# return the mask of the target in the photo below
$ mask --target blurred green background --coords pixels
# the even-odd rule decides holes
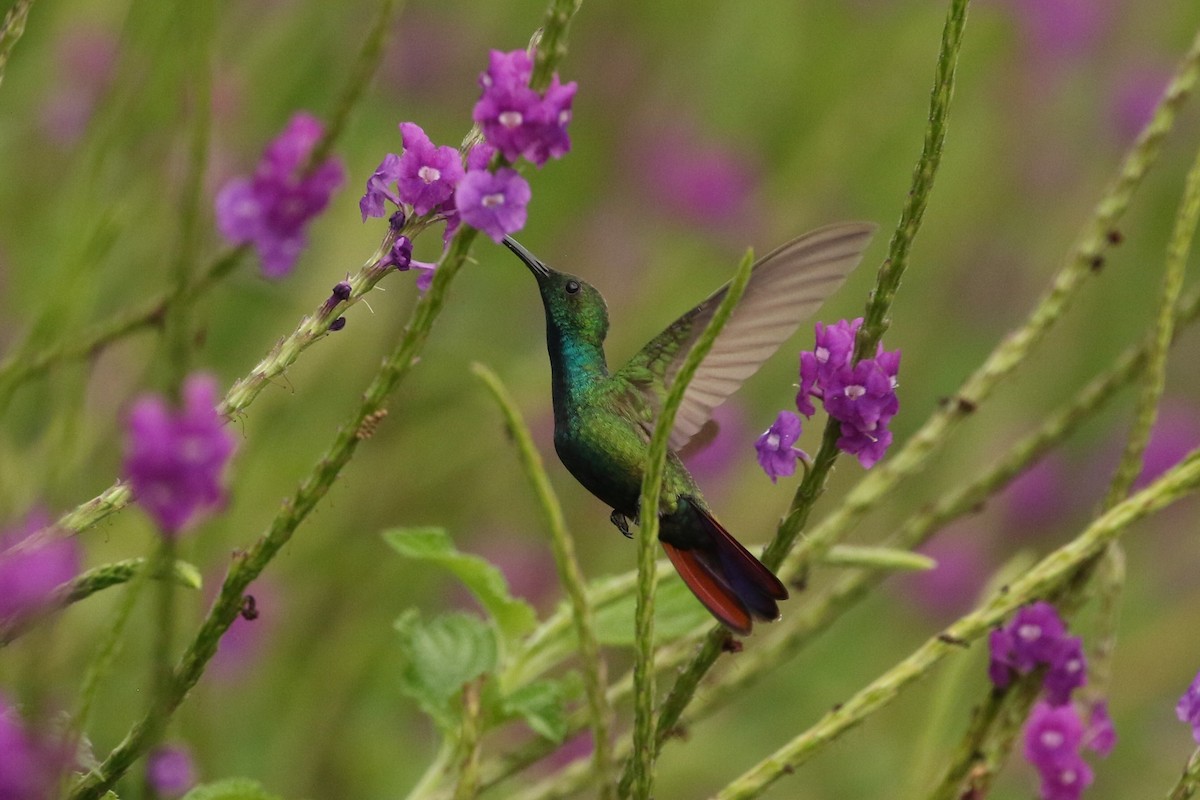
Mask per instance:
[[[570,156],[527,174],[535,193],[522,241],[551,265],[586,277],[610,302],[609,358],[615,365],[727,277],[746,245],[762,252],[810,228],[845,219],[877,220],[883,229],[857,272],[820,314],[827,321],[860,315],[920,150],[945,4],[839,0],[730,2],[586,2],[574,23],[562,78],[578,81]],[[247,774],[287,798],[402,796],[435,752],[432,727],[398,689],[394,618],[413,605],[430,612],[471,603],[449,578],[393,555],[378,535],[385,527],[435,524],[506,569],[515,588],[545,612],[561,598],[537,509],[495,409],[467,368],[480,360],[504,377],[539,440],[590,578],[632,569],[634,548],[554,459],[542,313],[532,280],[507,253],[481,238],[420,361],[392,402],[390,415],[254,588],[262,617],[239,625],[172,725],[171,738],[191,746],[204,779]],[[1200,5],[1104,0],[977,0],[969,19],[944,161],[884,344],[904,350],[896,440],[901,443],[1030,308],[1064,255],[1200,23]],[[179,3],[68,0],[36,4],[0,90],[0,349],[59,342],[169,286],[190,117]],[[800,656],[663,752],[658,797],[692,798],[713,792],[905,655],[968,604],[991,570],[1023,548],[1040,555],[1077,532],[1099,502],[1129,422],[1130,392],[1027,480],[936,540],[940,575],[891,582]],[[350,179],[310,231],[311,244],[289,279],[268,283],[250,262],[196,305],[201,337],[196,361],[228,387],[370,255],[385,230],[382,220],[361,224],[356,199],[384,153],[399,151],[398,121],[418,121],[438,144],[456,144],[467,130],[488,48],[522,48],[545,10],[541,0],[413,2],[396,18],[381,69],[337,147]],[[870,542],[990,460],[1108,363],[1149,324],[1168,235],[1200,129],[1193,101],[1121,226],[1125,240],[1042,347],[953,438],[918,481],[906,484],[858,532]],[[1110,704],[1120,739],[1087,797],[1121,798],[1165,793],[1194,746],[1173,705],[1200,666],[1200,505],[1190,500],[1129,532],[1129,578]],[[317,344],[235,424],[240,440],[228,508],[186,538],[182,550],[216,586],[233,550],[252,541],[330,441],[406,321],[417,293],[408,274],[392,276],[349,314],[347,329]],[[297,109],[328,118],[377,8],[373,1],[218,2],[209,199],[226,178],[251,171],[265,144]],[[0,520],[16,521],[34,504],[60,513],[93,496],[119,476],[123,415],[136,395],[164,387],[162,338],[144,333],[20,388],[3,414],[0,448]],[[985,688],[985,653],[977,645],[773,789],[772,798],[916,798],[929,785]],[[725,449],[696,472],[726,526],[754,548],[768,540],[795,484],[772,485],[755,466],[752,441],[794,397],[796,353],[812,343],[808,324],[728,405]],[[39,690],[66,707],[121,593],[111,590],[65,612],[53,627],[3,652],[0,689],[19,699]],[[105,684],[91,737],[106,754],[147,701],[150,610],[142,607],[113,678]],[[1175,350],[1156,455],[1200,444],[1200,335],[1188,331]],[[153,527],[134,506],[83,535],[89,565],[147,552]],[[1031,797],[1037,777],[1016,753],[993,796]],[[863,472],[843,458],[813,519],[821,517]],[[200,621],[209,593],[181,597],[185,636]],[[206,199],[202,265],[222,249]],[[437,234],[418,240],[418,258],[436,258]],[[630,653],[611,651],[611,672],[619,675]],[[1072,627],[1088,640],[1088,611]],[[815,450],[819,424],[804,439]]]

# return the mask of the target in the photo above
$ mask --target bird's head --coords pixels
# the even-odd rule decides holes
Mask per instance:
[[[504,243],[528,268],[537,279],[548,322],[564,334],[578,337],[598,345],[603,343],[608,327],[607,307],[604,298],[593,286],[574,276],[551,269],[512,238],[506,236]]]

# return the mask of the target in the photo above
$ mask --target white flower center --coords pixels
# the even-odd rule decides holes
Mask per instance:
[[[518,111],[505,111],[498,115],[498,120],[502,126],[511,130],[516,128],[522,124],[523,120],[523,115]]]
[[[827,363],[830,356],[830,352],[828,348],[822,347],[817,347],[815,350],[815,355],[817,360],[822,363]]]
[[[418,171],[418,175],[427,185],[437,181],[442,177],[439,169],[428,165],[424,165]]]
[[[767,439],[767,444],[770,449],[775,450],[779,448],[781,439],[778,433],[770,433]]]
[[[857,399],[865,394],[865,387],[860,385],[851,385],[846,387],[845,392],[846,396],[851,399]]]
[[[1068,673],[1077,673],[1082,667],[1082,662],[1078,659],[1069,659],[1065,665],[1065,668]]]
[[[1028,642],[1031,642],[1041,637],[1042,633],[1041,627],[1037,625],[1028,623],[1020,626],[1017,631],[1019,637]]]
[[[571,112],[568,110],[564,110],[559,113],[558,118],[558,123],[563,126],[566,126],[569,122],[571,118]]]
[[[1076,781],[1077,775],[1074,769],[1067,769],[1060,773],[1059,779],[1061,784],[1068,786],[1074,784]]]
[[[1058,748],[1063,744],[1064,738],[1061,732],[1052,730],[1043,732],[1040,738],[1042,744],[1049,748]]]
[[[501,193],[492,193],[494,194],[485,195],[481,201],[481,205],[485,208],[493,208],[499,206],[503,206],[505,203],[505,196]]]

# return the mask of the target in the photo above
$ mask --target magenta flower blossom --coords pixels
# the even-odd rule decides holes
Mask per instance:
[[[1043,684],[1047,701],[1052,705],[1061,706],[1069,703],[1073,690],[1086,684],[1087,677],[1086,662],[1081,639],[1076,636],[1061,638],[1052,657],[1049,661],[1049,668],[1046,673]]]
[[[435,147],[421,128],[413,122],[400,123],[404,152],[399,161],[398,185],[400,198],[411,206],[418,215],[427,214],[451,198],[457,184],[464,174],[462,163],[457,150],[449,146]]]
[[[390,188],[396,185],[400,177],[400,157],[389,152],[367,182],[366,192],[359,202],[360,210],[364,223],[368,217],[383,217],[387,215],[385,200],[399,207],[401,201],[397,191]]]
[[[4,800],[39,800],[57,796],[58,783],[64,774],[73,767],[73,761],[63,744],[40,735],[23,724],[17,712],[0,695],[0,797]]]
[[[1042,800],[1079,800],[1083,792],[1094,780],[1093,770],[1082,757],[1076,754],[1060,762],[1056,763],[1041,772],[1041,783],[1040,792]]]
[[[1116,743],[1116,731],[1105,701],[1099,701],[1092,705],[1089,718],[1088,726],[1084,739],[1084,746],[1096,752],[1102,757],[1107,757],[1112,751]]]
[[[249,243],[254,245],[261,261],[264,274],[269,277],[280,277],[290,272],[299,254],[307,244],[306,227],[327,205],[332,194],[344,182],[344,170],[340,161],[332,157],[305,174],[304,168],[324,129],[320,121],[308,114],[299,113],[293,116],[281,134],[268,145],[253,176],[234,178],[219,191],[215,203],[218,228],[225,237],[235,244]]]
[[[144,396],[135,403],[128,420],[129,437],[124,470],[132,485],[135,497],[166,535],[175,536],[200,512],[220,505],[226,499],[220,476],[235,447],[233,434],[226,428],[215,407],[218,399],[216,382],[211,376],[193,375],[186,381],[183,392],[184,408],[174,412],[159,396]]]
[[[455,203],[461,220],[484,233],[499,244],[506,235],[518,231],[524,226],[527,215],[527,205],[531,197],[530,185],[512,168],[501,168],[494,173],[478,170],[469,171],[459,183],[455,196]]]
[[[151,752],[147,759],[147,781],[157,795],[168,798],[180,797],[188,791],[196,782],[195,772],[191,757],[187,750],[178,746],[162,746]]]
[[[637,137],[633,158],[639,191],[653,200],[654,206],[708,231],[739,227],[754,212],[752,205],[754,190],[759,183],[754,165],[747,159],[743,150],[706,138],[703,133],[673,119],[649,121],[645,134]]]
[[[795,473],[797,459],[808,459],[807,454],[794,446],[801,433],[801,422],[794,413],[784,410],[779,413],[775,421],[758,439],[755,444],[759,464],[775,484],[779,476],[789,476]]]
[[[1073,706],[1069,705],[1055,707],[1044,702],[1038,702],[1034,707],[1025,728],[1024,753],[1027,760],[1045,774],[1053,769],[1055,765],[1068,762],[1077,756],[1084,738],[1085,726]]]
[[[518,50],[507,53],[491,51],[488,70],[480,75],[479,82],[483,91],[473,110],[473,119],[480,127],[488,144],[496,148],[511,162],[523,156],[539,167],[550,158],[559,158],[571,149],[567,128],[571,118],[573,100],[577,87],[575,82],[562,84],[555,74],[545,94],[540,94],[529,87],[533,65],[526,51]]]
[[[50,521],[43,513],[35,512],[30,515],[21,526],[0,535],[0,622],[15,620],[43,610],[52,601],[56,588],[71,580],[79,573],[81,558],[76,539],[54,535],[41,537],[36,541],[29,540],[31,536],[48,525]]]
[[[1176,707],[1177,716],[1179,720],[1191,726],[1195,740],[1200,744],[1200,672],[1196,677],[1180,699]]]
[[[1020,608],[1007,626],[993,631],[989,638],[990,657],[989,672],[994,684],[1002,688],[1008,685],[1014,671],[1025,675],[1040,665],[1052,665],[1063,651],[1062,642],[1065,636],[1065,627],[1055,608],[1046,602],[1037,602]]]
[[[843,320],[831,326],[817,323],[815,345],[812,352],[802,353],[800,359],[800,389],[796,399],[797,409],[808,417],[815,413],[814,397],[822,399],[827,413],[840,423],[839,449],[858,458],[863,468],[869,468],[884,456],[894,437],[887,426],[900,407],[896,393],[900,351],[885,352],[880,345],[874,358],[851,364],[856,334],[862,323],[862,318],[851,321]]]

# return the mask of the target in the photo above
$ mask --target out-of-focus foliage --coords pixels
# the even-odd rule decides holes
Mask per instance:
[[[436,753],[432,725],[413,701],[404,645],[441,614],[478,608],[452,573],[396,554],[379,532],[431,524],[504,571],[512,591],[544,616],[562,598],[541,519],[496,411],[468,367],[480,360],[502,375],[535,431],[590,579],[632,568],[634,548],[554,459],[542,314],[533,282],[511,255],[481,238],[422,357],[374,435],[254,588],[259,618],[237,622],[169,732],[192,747],[202,780],[248,775],[279,797],[377,798],[406,792]],[[812,227],[844,219],[876,220],[886,232],[898,215],[919,148],[944,8],[936,3],[823,0],[741,2],[584,3],[561,75],[577,82],[570,156],[526,173],[534,193],[522,242],[549,264],[583,276],[608,298],[610,359],[616,365],[727,277],[747,244],[761,252]],[[1132,0],[978,0],[970,15],[943,165],[885,342],[905,351],[896,439],[901,443],[1028,309],[1061,259],[1200,22],[1200,6],[1181,2],[1148,9]],[[68,0],[36,3],[0,89],[0,349],[59,341],[169,286],[191,113],[174,2]],[[1128,424],[1132,393],[999,499],[928,546],[942,566],[927,575],[898,577],[801,655],[662,753],[658,796],[700,797],[725,783],[909,651],[972,600],[989,574],[1022,549],[1041,554],[1076,531],[1101,499]],[[337,148],[350,172],[288,280],[267,282],[250,263],[198,302],[197,362],[228,386],[373,252],[386,223],[361,224],[357,197],[384,153],[399,150],[398,121],[417,120],[436,142],[457,142],[467,130],[488,48],[521,48],[545,11],[541,0],[412,2],[397,16],[382,68]],[[1046,344],[955,436],[932,467],[862,527],[871,542],[1000,451],[1099,370],[1148,326],[1172,220],[1200,127],[1193,101],[1122,227],[1123,241]],[[1129,576],[1109,706],[1121,739],[1086,796],[1099,800],[1166,793],[1193,745],[1172,709],[1199,664],[1198,504],[1191,500],[1128,535]],[[251,541],[322,452],[404,325],[416,294],[411,274],[395,274],[350,313],[346,328],[316,345],[234,425],[239,441],[228,508],[183,540],[181,554],[217,585],[233,551]],[[364,0],[219,3],[215,46],[212,144],[206,196],[253,166],[265,144],[298,109],[327,119],[376,8]],[[163,339],[148,331],[21,387],[0,420],[0,520],[17,520],[34,504],[65,511],[110,485],[121,469],[120,431],[133,398],[167,380]],[[930,785],[986,683],[986,656],[972,651],[777,786],[772,797],[914,798]],[[755,466],[754,437],[794,400],[797,351],[812,344],[808,325],[723,410],[725,457],[696,472],[722,522],[752,547],[768,540],[795,484],[772,485]],[[0,690],[30,704],[68,707],[120,594],[109,590],[71,608],[50,627],[1,652]],[[100,756],[114,746],[148,696],[151,611],[140,607],[113,677],[102,686],[89,738]],[[1200,442],[1200,337],[1188,330],[1175,350],[1154,455],[1168,460]],[[88,567],[148,553],[155,531],[133,506],[82,536]],[[860,315],[887,234],[820,316],[827,322]],[[627,668],[632,603],[606,610],[598,623],[614,675]],[[1030,797],[1036,776],[1016,758],[993,793],[997,799]],[[704,614],[671,577],[659,597],[685,629]],[[844,457],[814,519],[862,473]],[[208,598],[180,593],[181,630],[189,635]],[[201,264],[222,248],[208,204]],[[502,737],[547,735],[559,722],[539,715],[545,730],[509,726]],[[424,236],[415,257],[435,259],[437,236]],[[580,751],[570,741],[539,775]],[[537,714],[545,698],[535,697],[513,714]],[[1071,627],[1088,640],[1088,612]],[[815,450],[814,424],[798,444]]]

